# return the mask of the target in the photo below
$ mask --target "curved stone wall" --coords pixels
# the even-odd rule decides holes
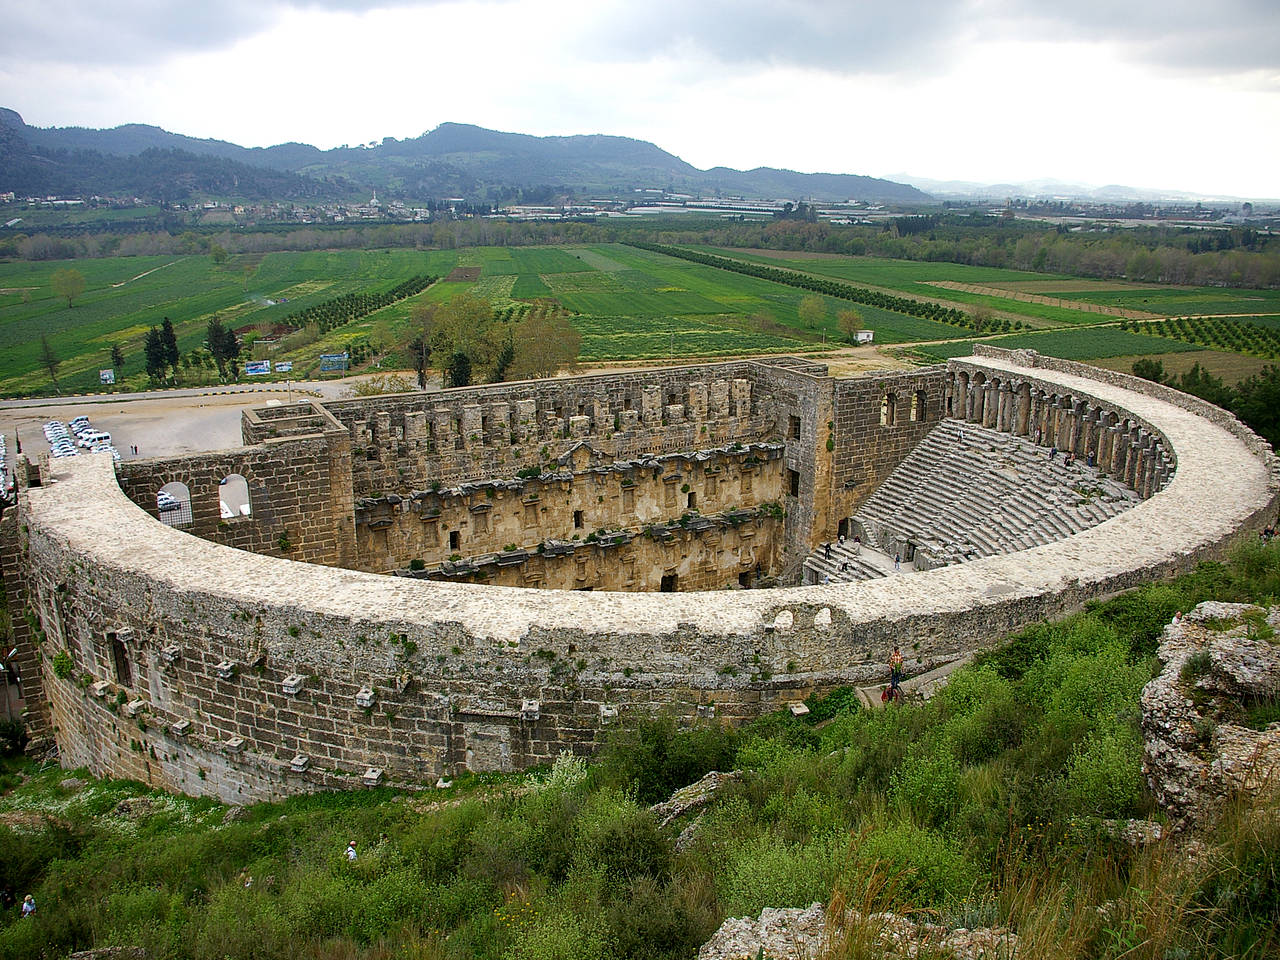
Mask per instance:
[[[989,353],[949,364],[952,380],[1021,383],[1086,407],[1115,414],[1150,434],[1124,462],[1156,476],[1161,454],[1177,467],[1159,492],[1127,512],[1074,537],[1034,549],[886,580],[779,590],[662,594],[575,593],[391,578],[236,551],[163,526],[123,495],[108,457],[83,457],[50,463],[40,485],[23,491],[18,536],[28,601],[38,621],[48,716],[67,764],[230,800],[257,799],[327,786],[430,779],[458,768],[508,769],[550,759],[563,749],[590,749],[602,728],[627,711],[669,707],[681,716],[743,717],[840,683],[863,683],[880,676],[894,641],[927,667],[1094,596],[1187,568],[1275,516],[1280,477],[1270,449],[1226,414],[1177,393],[1090,368],[1050,363],[1030,354]],[[1015,415],[996,401],[995,418]],[[1061,406],[1056,431],[1070,419]]]

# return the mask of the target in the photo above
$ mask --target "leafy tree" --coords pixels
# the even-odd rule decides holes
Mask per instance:
[[[167,354],[162,331],[153,325],[147,332],[144,339],[144,346],[145,368],[149,378],[154,383],[159,383],[163,381],[168,367]]]
[[[1132,366],[1133,375],[1158,383],[1166,383],[1167,375],[1164,369],[1162,361],[1144,357],[1134,362]]]
[[[240,344],[234,332],[225,328],[219,318],[215,316],[209,321],[206,338],[208,349],[218,370],[220,378],[226,379],[228,371],[228,365],[231,364],[232,375],[238,379],[238,364],[232,363],[240,356]]]
[[[465,351],[459,350],[453,353],[446,372],[449,387],[463,387],[471,385],[472,370],[470,360]]]
[[[419,334],[410,341],[407,347],[416,375],[419,389],[425,389],[427,384],[427,378],[428,362],[431,355],[431,351],[426,338],[423,334]]]
[[[820,295],[807,295],[800,300],[798,307],[798,317],[806,327],[813,328],[817,326],[826,319],[826,304]]]
[[[86,287],[85,277],[77,270],[73,268],[63,268],[54,272],[51,277],[51,286],[55,294],[66,299],[68,308],[73,307],[73,301],[82,295]]]
[[[1178,387],[1183,391],[1202,398],[1216,405],[1230,409],[1233,401],[1233,391],[1225,385],[1222,379],[1213,376],[1197,362],[1191,369],[1183,373],[1179,379]]]
[[[529,379],[549,377],[564,369],[573,369],[577,363],[581,339],[564,310],[553,304],[539,304],[517,327],[514,333],[514,357],[510,367],[512,379]]]
[[[211,258],[215,264],[221,265],[227,262],[229,255],[227,249],[215,242],[210,244],[209,250]]]
[[[116,373],[117,380],[119,380],[125,364],[125,358],[123,353],[119,344],[116,343],[111,346],[110,361],[112,367]]]
[[[1280,447],[1280,367],[1268,364],[1260,373],[1250,376],[1238,385],[1232,410],[1249,426],[1276,447]]]
[[[40,354],[40,361],[48,372],[54,386],[55,392],[60,393],[60,387],[56,374],[61,361],[45,334],[41,333],[40,338],[41,349]]]
[[[973,307],[970,312],[974,331],[981,332],[991,326],[994,317],[991,308],[982,304]]]
[[[161,337],[164,348],[165,362],[175,375],[180,361],[180,355],[175,332],[171,320],[167,316],[162,319]]]
[[[508,326],[505,340],[503,340],[496,359],[492,382],[501,382],[508,379],[507,375],[510,371],[515,360],[516,355],[513,334]]]
[[[415,324],[424,329],[431,355],[440,358],[449,358],[450,386],[464,385],[453,378],[453,372],[461,372],[455,356],[460,353],[466,355],[466,383],[491,381],[506,337],[506,329],[494,318],[491,303],[467,294],[458,294],[445,304],[428,306],[414,311]]]
[[[855,309],[850,308],[841,310],[836,314],[840,329],[849,343],[856,343],[858,333],[862,330],[863,326],[861,314]]]

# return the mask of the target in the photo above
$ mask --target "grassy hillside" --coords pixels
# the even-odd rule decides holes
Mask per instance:
[[[1017,634],[964,670],[932,702],[869,714],[853,711],[848,695],[812,701],[807,720],[776,713],[735,732],[714,725],[682,730],[661,717],[623,728],[594,762],[565,761],[525,777],[461,779],[449,790],[403,795],[384,790],[319,795],[232,811],[213,801],[170,797],[121,782],[67,782],[65,771],[9,761],[0,798],[0,885],[35,896],[39,912],[27,921],[11,909],[0,920],[0,957],[53,957],[91,945],[137,944],[153,958],[583,958],[691,958],[724,917],[839,898],[954,926],[1006,925],[1018,933],[1025,958],[1268,958],[1280,951],[1280,809],[1235,808],[1192,860],[1173,840],[1138,849],[1106,838],[1105,818],[1158,817],[1141,774],[1137,695],[1156,667],[1152,655],[1163,623],[1203,598],[1242,600],[1280,596],[1280,546],[1254,546],[1228,565],[1207,564],[1177,582],[1155,584]],[[743,771],[743,780],[723,790],[679,844],[687,819],[662,829],[647,806],[712,769]],[[355,838],[359,859],[349,864],[342,849]]]

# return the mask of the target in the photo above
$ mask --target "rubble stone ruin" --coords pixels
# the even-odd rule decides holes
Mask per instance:
[[[661,710],[731,723],[835,687],[879,682],[896,641],[913,671],[938,668],[1024,624],[1220,554],[1276,517],[1280,476],[1271,448],[1224,411],[1160,385],[1070,362],[977,346],[974,356],[924,370],[835,378],[818,362],[778,358],[247,410],[240,448],[114,465],[108,456],[19,463],[19,504],[0,519],[0,557],[14,620],[28,721],[33,735],[56,738],[64,764],[237,803],[323,788],[430,782],[459,770],[510,770],[593,748],[603,729],[634,712]],[[161,490],[182,508],[156,509]]]

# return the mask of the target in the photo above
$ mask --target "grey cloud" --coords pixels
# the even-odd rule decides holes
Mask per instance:
[[[590,35],[594,52],[642,58],[657,55],[700,56],[727,66],[772,64],[802,66],[847,73],[894,72],[925,68],[929,61],[946,55],[948,42],[967,33],[963,5],[952,0],[897,0],[893,2],[868,2],[844,0],[695,0],[691,4],[680,0],[637,7],[631,3],[603,7]]]
[[[1045,40],[1076,40],[1119,43],[1129,58],[1175,72],[1204,71],[1227,74],[1258,70],[1280,73],[1280,3],[1272,0],[1052,0],[993,0],[984,6],[988,15],[1019,36]]]
[[[1115,41],[1126,58],[1171,70],[1234,73],[1257,69],[1280,70],[1280,4],[1273,0],[919,0],[658,0],[639,9],[627,0],[602,5],[588,34],[596,53],[641,58],[657,55],[701,56],[725,66],[776,64],[814,67],[845,73],[928,74],[974,39]]]
[[[429,6],[433,0],[319,0],[36,0],[0,0],[0,54],[12,62],[51,62],[78,65],[138,64],[161,60],[176,53],[218,50],[260,32],[290,8],[357,12],[407,5]]]

